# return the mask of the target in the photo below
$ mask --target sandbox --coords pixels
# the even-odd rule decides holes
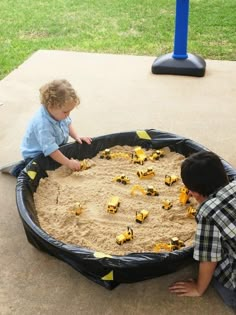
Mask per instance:
[[[40,156],[29,164],[19,177],[17,181],[16,196],[18,210],[29,242],[37,248],[66,262],[87,277],[108,289],[112,289],[120,283],[127,282],[127,283],[139,281],[156,277],[173,272],[186,265],[192,262],[192,258],[193,246],[187,246],[172,252],[165,252],[157,253],[149,251],[130,252],[123,255],[115,255],[109,252],[90,249],[60,241],[47,233],[40,225],[33,197],[39,184],[40,180],[47,177],[47,172],[57,169],[60,165],[55,162],[51,159]],[[171,133],[150,129],[106,135],[94,138],[91,145],[74,143],[63,146],[61,150],[67,157],[82,160],[86,158],[93,158],[100,151],[116,146],[140,146],[146,149],[160,149],[164,147],[168,147],[170,151],[176,152],[185,156],[198,151],[207,150],[206,148],[189,139]],[[226,161],[222,160],[231,181],[236,177],[236,172]]]

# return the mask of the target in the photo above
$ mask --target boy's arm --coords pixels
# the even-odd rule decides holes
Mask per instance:
[[[205,291],[209,285],[213,276],[215,268],[216,268],[217,262],[200,262],[199,265],[199,272],[197,281],[191,280],[187,281],[183,281],[177,282],[173,284],[169,287],[170,292],[173,293],[177,294],[179,296],[201,296]]]
[[[69,135],[75,140],[81,144],[82,142],[83,141],[87,143],[88,144],[90,144],[92,140],[90,137],[79,137],[79,136],[73,126],[72,123],[69,126]]]
[[[72,170],[75,171],[79,171],[81,166],[80,167],[80,162],[78,160],[70,159],[69,159],[58,150],[52,152],[49,156],[54,160],[59,163],[59,164],[64,165],[68,167]]]

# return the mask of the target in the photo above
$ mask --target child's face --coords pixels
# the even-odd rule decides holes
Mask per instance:
[[[53,118],[58,121],[60,121],[68,117],[70,113],[75,107],[76,105],[74,101],[70,101],[72,102],[67,102],[63,107],[59,108],[48,108],[48,111]]]
[[[207,199],[207,198],[200,194],[196,192],[189,190],[189,195],[194,197],[198,203],[201,203]]]

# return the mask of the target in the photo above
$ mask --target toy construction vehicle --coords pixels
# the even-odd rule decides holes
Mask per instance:
[[[129,159],[130,161],[131,155],[129,153],[121,152],[111,152],[111,150],[107,148],[103,151],[102,152],[100,156],[101,159],[106,159],[108,160],[116,158],[122,158]]]
[[[153,177],[154,175],[155,177],[155,173],[152,167],[148,167],[145,171],[139,170],[137,172],[138,177],[141,179],[148,179]]]
[[[142,186],[138,185],[134,185],[131,190],[131,195],[135,195],[133,194],[137,191],[140,191],[143,195],[154,196],[159,196],[159,194],[157,190],[151,185],[147,186],[147,187],[145,190]]]
[[[149,157],[150,160],[153,161],[159,160],[160,157],[164,157],[165,154],[163,150],[155,150]]]
[[[69,211],[76,215],[80,215],[83,209],[80,203],[78,202],[76,202],[73,206],[69,208]]]
[[[126,176],[123,174],[119,176],[115,176],[117,177],[113,178],[113,182],[114,181],[121,183],[125,185],[130,183],[130,179]]]
[[[90,168],[96,164],[92,161],[88,159],[83,159],[85,160],[80,161],[80,169],[81,171],[86,170]]]
[[[101,159],[105,159],[110,160],[112,158],[111,155],[111,150],[110,149],[106,149],[103,151],[102,152],[100,156]]]
[[[126,232],[125,230],[125,232],[121,234],[116,236],[116,242],[118,245],[122,245],[124,243],[133,239],[133,231],[128,225],[127,230]]]
[[[179,177],[175,175],[165,175],[165,184],[169,186],[172,186],[173,183],[177,182],[178,179],[179,181]]]
[[[136,212],[136,222],[139,223],[143,223],[143,222],[147,217],[149,213],[149,211],[142,209],[144,210],[139,211],[141,212]]]
[[[179,199],[181,204],[184,205],[189,202],[189,196],[190,198],[189,194],[189,190],[185,187],[182,187],[180,190],[180,194]]]
[[[162,201],[162,208],[166,210],[167,210],[171,209],[173,205],[172,202],[166,199]]]
[[[112,213],[112,214],[116,213],[120,205],[119,197],[117,196],[112,196],[108,202],[107,207],[107,212]]]
[[[187,216],[191,218],[195,218],[196,215],[196,211],[197,212],[195,208],[191,206],[190,205],[187,209]]]
[[[165,251],[173,252],[172,251],[178,250],[185,246],[184,242],[178,239],[178,237],[172,237],[169,243],[158,243],[154,246],[153,250],[156,252]]]
[[[131,161],[134,163],[137,163],[143,165],[145,160],[147,160],[147,157],[143,149],[139,146],[134,149],[134,152],[131,157]]]

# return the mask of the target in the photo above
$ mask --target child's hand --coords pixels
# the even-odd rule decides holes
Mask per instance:
[[[172,293],[174,293],[179,296],[189,296],[193,297],[200,296],[202,295],[198,292],[197,283],[192,279],[187,280],[189,281],[180,281],[173,284],[169,287],[169,291]]]
[[[87,144],[91,144],[92,140],[90,137],[77,137],[76,140],[78,142],[81,144],[83,143],[81,142],[86,142]]]
[[[79,171],[81,168],[80,162],[79,161],[74,159],[70,159],[67,165],[72,171]]]

